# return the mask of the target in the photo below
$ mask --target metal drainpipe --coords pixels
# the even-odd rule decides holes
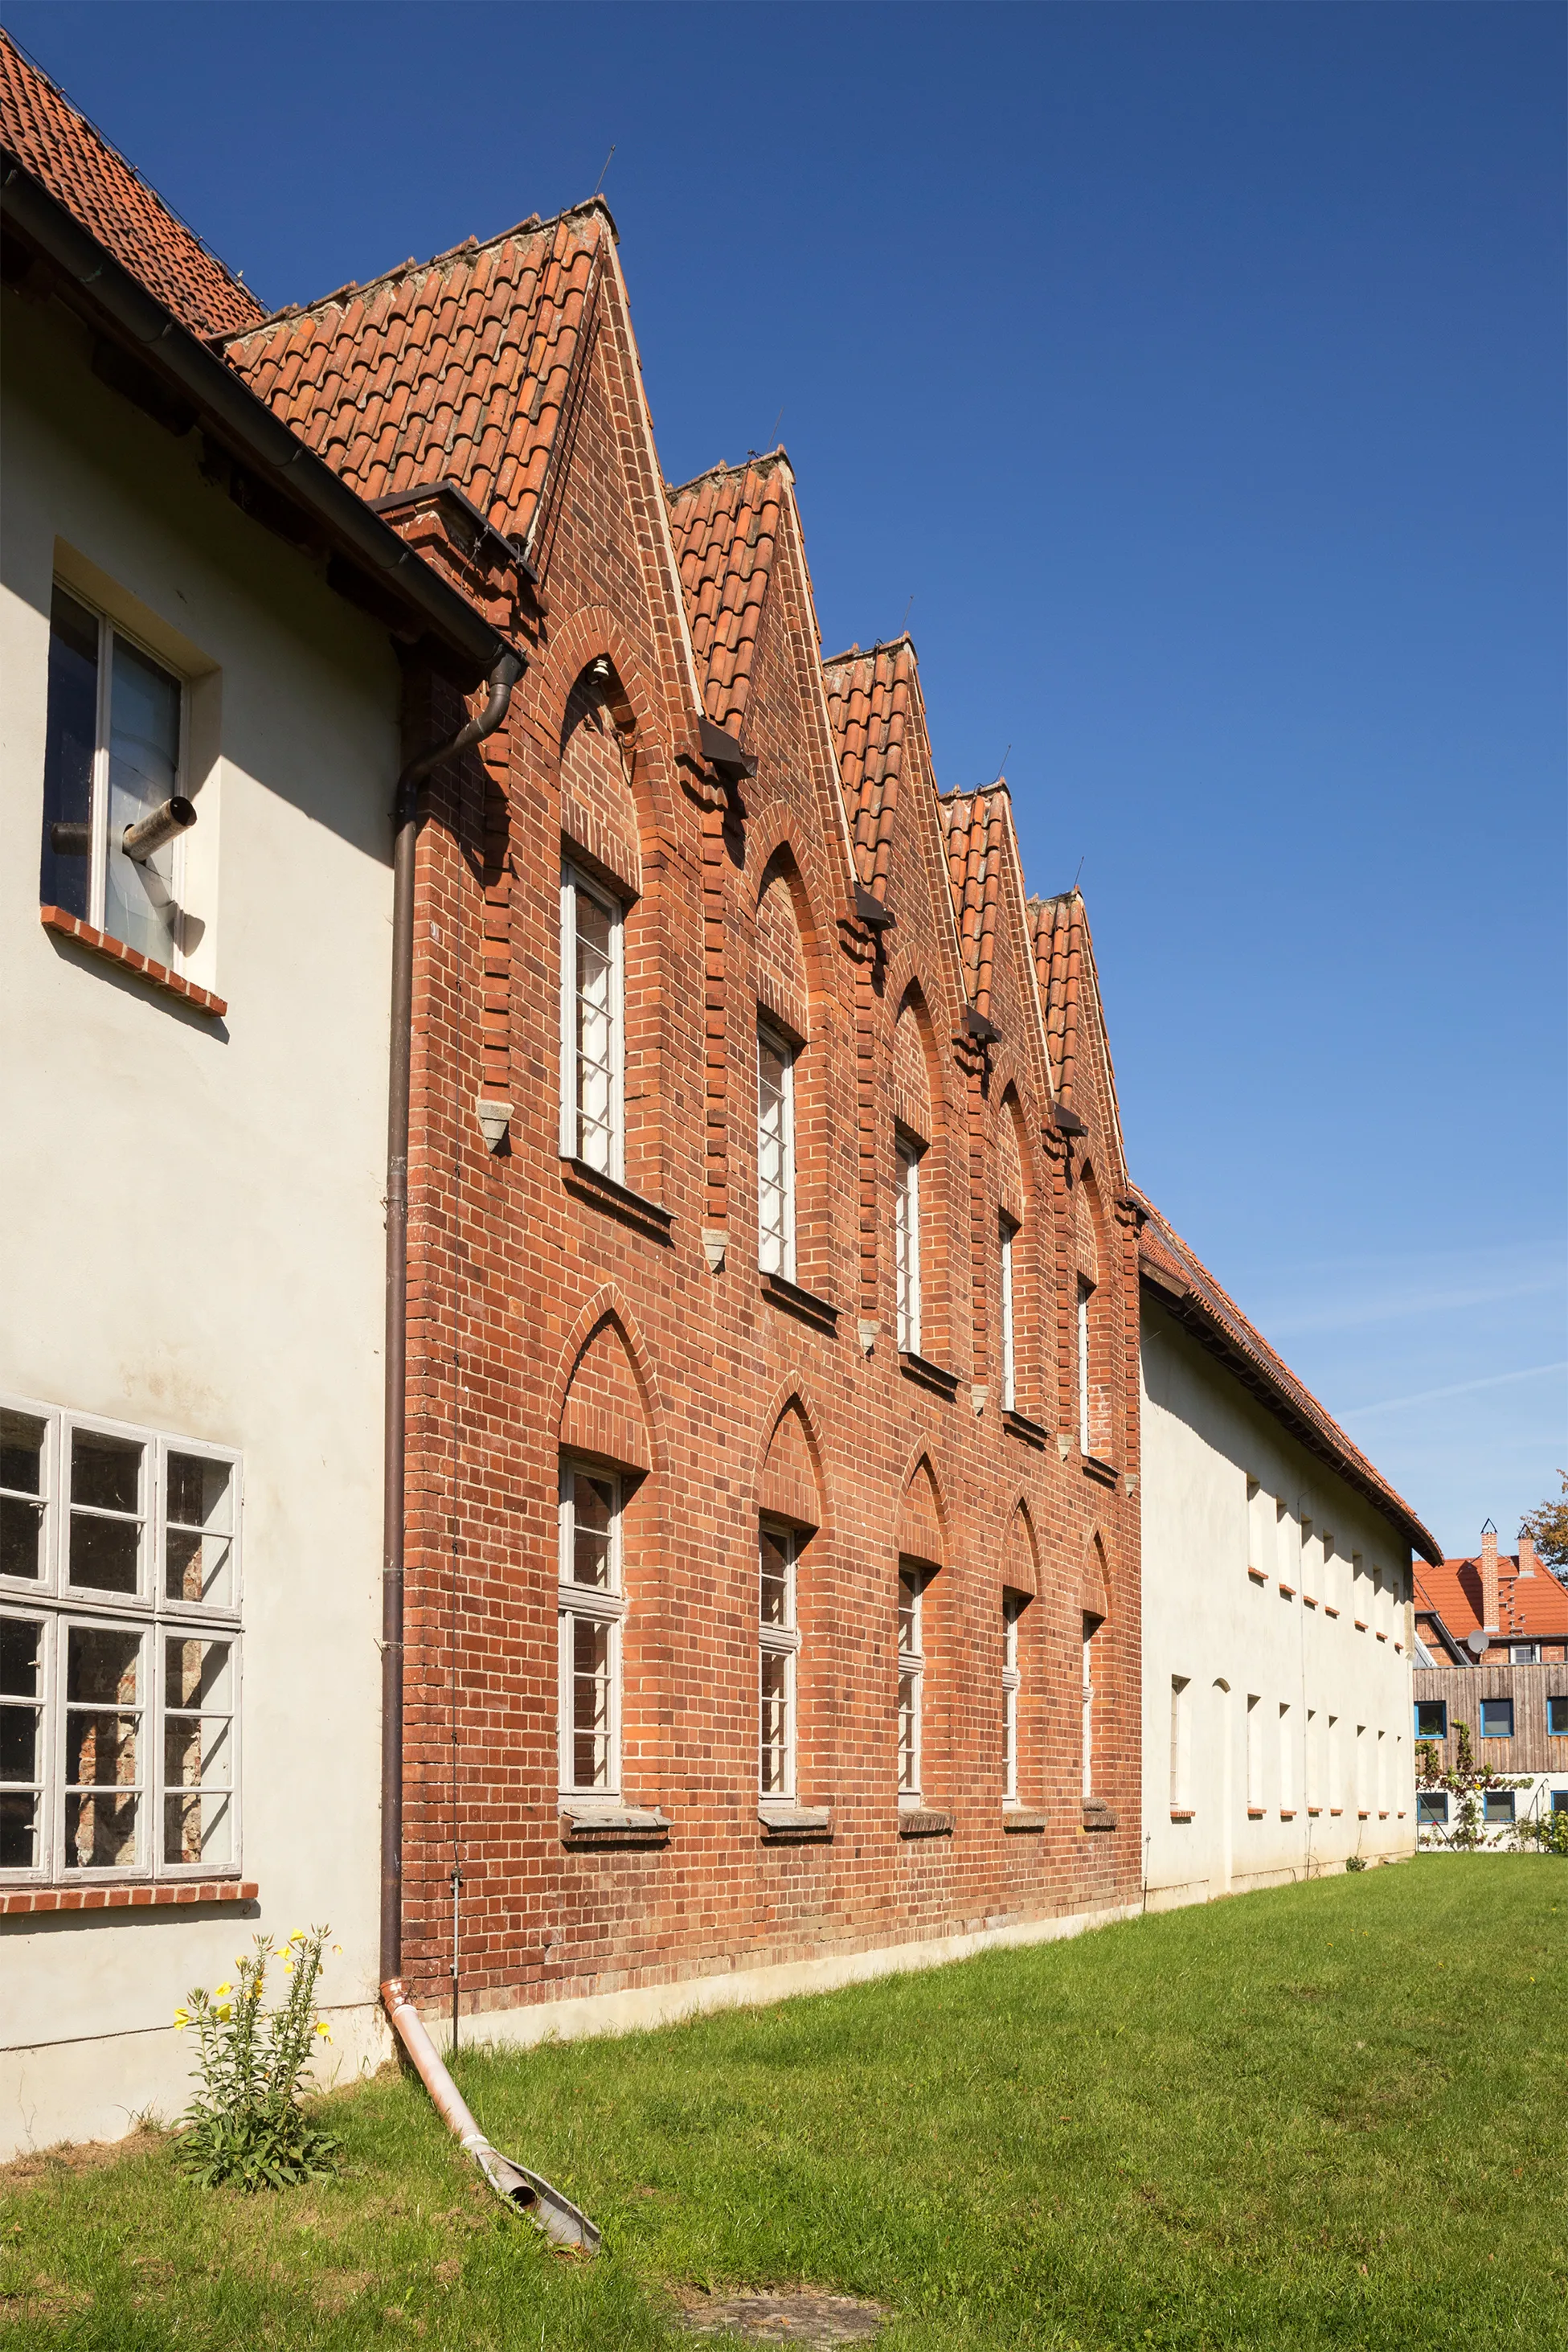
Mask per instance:
[[[486,707],[449,739],[431,746],[404,768],[396,793],[388,1135],[382,1714],[382,1847],[380,1958],[381,1994],[390,2021],[439,2112],[499,2197],[525,2210],[555,2242],[595,2252],[601,2239],[594,2224],[546,2181],[494,2149],[463,2100],[402,1981],[402,1902],[407,1248],[407,1186],[411,1085],[413,937],[420,784],[428,775],[496,731],[505,719],[524,660],[508,650],[492,667]]]

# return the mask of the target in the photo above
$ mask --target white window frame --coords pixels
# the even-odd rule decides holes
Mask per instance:
[[[1537,1640],[1510,1643],[1510,1663],[1513,1664],[1527,1664],[1540,1662],[1540,1644]]]
[[[759,1268],[793,1282],[796,1272],[796,1169],[794,1066],[799,1049],[777,1024],[759,1017],[758,1025],[758,1213]],[[763,1173],[764,1109],[760,1056],[766,1046],[780,1058],[783,1073],[779,1108],[780,1126],[780,1180],[777,1187],[768,1186],[768,1193],[777,1192],[779,1213],[775,1226],[766,1219]]]
[[[901,1129],[895,1138],[895,1190],[894,1220],[897,1343],[901,1352],[918,1357],[922,1352],[923,1302],[922,1297],[920,1169],[926,1147]]]
[[[56,577],[52,584],[89,614],[98,625],[97,698],[90,798],[90,834],[88,922],[98,930],[106,930],[110,811],[110,771],[114,639],[118,636],[175,683],[179,690],[178,745],[170,797],[184,795],[190,730],[190,682],[164,656],[111,617],[71,582]],[[169,844],[168,895],[177,912],[167,945],[168,969],[181,975],[186,971],[183,938],[184,841],[180,835]]]
[[[558,1785],[559,1797],[574,1804],[599,1803],[612,1809],[622,1803],[622,1769],[623,1638],[628,1602],[624,1588],[623,1543],[624,1484],[618,1474],[604,1465],[565,1454],[559,1463],[558,1520]],[[574,1630],[579,1621],[609,1627],[606,1772],[604,1782],[587,1786],[577,1783],[574,1773]],[[575,1479],[580,1475],[606,1484],[612,1489],[607,1587],[596,1588],[576,1582],[571,1576],[575,1531]]]
[[[1090,1412],[1090,1302],[1095,1286],[1081,1275],[1078,1278],[1077,1325],[1079,1429],[1080,1450],[1084,1456],[1092,1458]]]
[[[900,1563],[897,1652],[899,1703],[899,1804],[905,1809],[918,1809],[923,1802],[923,1749],[924,1676],[926,1662],[924,1648],[923,1605],[931,1572]],[[903,1587],[906,1582],[911,1590],[908,1638],[904,1626]],[[907,1705],[904,1696],[906,1681],[911,1694]]]
[[[562,866],[560,887],[560,1152],[563,1157],[593,1167],[582,1150],[580,1067],[579,1043],[577,971],[579,898],[587,897],[610,917],[611,1026],[608,1168],[601,1171],[618,1183],[624,1181],[624,950],[625,907],[618,897],[567,861]]]
[[[1017,1373],[1015,1277],[1015,1244],[1022,1226],[1004,1210],[998,1213],[999,1251],[1001,1400],[1003,1410],[1017,1411]]]
[[[40,1507],[39,1573],[36,1578],[0,1574],[0,1616],[42,1624],[39,1677],[42,1780],[5,1784],[40,1794],[36,1863],[0,1867],[0,1885],[72,1886],[156,1881],[225,1880],[241,1875],[243,1847],[243,1455],[236,1450],[5,1392],[0,1406],[45,1423],[37,1496],[12,1486],[2,1489],[8,1499]],[[99,1714],[136,1712],[140,1725],[135,1782],[92,1784],[107,1792],[119,1787],[139,1799],[135,1855],[118,1864],[67,1864],[68,1670],[71,1627],[132,1633],[141,1643],[135,1710],[97,1705]],[[74,1436],[98,1434],[141,1447],[136,1521],[140,1530],[135,1588],[123,1594],[70,1581],[70,1471]],[[166,1592],[171,1454],[212,1462],[227,1473],[228,1527],[212,1531],[228,1546],[228,1600],[220,1603],[170,1598]],[[228,1854],[177,1863],[163,1858],[166,1799],[205,1792],[225,1800],[230,1830]],[[228,1705],[189,1710],[169,1706],[166,1643],[172,1639],[221,1643],[228,1651]],[[168,1780],[166,1719],[189,1714],[228,1721],[227,1783]]]
[[[1171,1678],[1170,1765],[1170,1806],[1174,1811],[1191,1810],[1190,1700],[1190,1678],[1174,1674]]]
[[[1019,1622],[1028,1601],[1027,1596],[1012,1592],[1003,1592],[1003,1634],[1001,1680],[1003,1745],[1003,1806],[1015,1808],[1019,1804],[1019,1697],[1021,1685],[1019,1631]]]
[[[758,1595],[758,1793],[761,1805],[790,1806],[798,1801],[798,1663],[801,1642],[798,1613],[798,1570],[802,1540],[800,1531],[778,1521],[764,1520],[761,1527],[782,1550],[785,1562],[785,1622],[782,1626],[767,1622],[761,1613],[759,1543]],[[764,1661],[770,1657],[784,1661],[784,1733],[780,1756],[781,1785],[771,1790],[765,1786],[764,1748],[761,1734],[761,1677]]]

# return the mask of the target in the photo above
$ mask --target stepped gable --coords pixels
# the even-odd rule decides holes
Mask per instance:
[[[763,606],[768,591],[785,506],[793,479],[783,447],[736,468],[722,464],[676,489],[666,488],[672,530],[694,646],[703,677],[706,715],[714,723],[738,736],[746,716]]]
[[[885,899],[900,795],[913,789],[922,768],[929,775],[923,703],[913,640],[906,635],[863,653],[858,646],[824,662],[823,670],[838,763],[854,849],[858,880],[880,900]]]
[[[192,332],[210,338],[249,326],[266,316],[262,305],[182,221],[48,78],[19,51],[8,35],[0,27],[0,143],[105,247]]]
[[[348,285],[302,309],[294,305],[226,341],[226,357],[275,413],[363,498],[371,500],[444,481],[455,484],[499,531],[530,545],[542,521],[553,459],[569,454],[576,402],[594,341],[600,284],[615,229],[607,207],[597,198],[542,224],[536,216],[480,244],[473,239],[423,263],[412,260],[365,285]]]
[[[989,1018],[998,915],[1010,828],[1010,799],[1004,780],[994,785],[940,797],[938,803],[945,840],[967,998],[976,1010]]]
[[[1155,1295],[1239,1372],[1316,1453],[1392,1519],[1422,1559],[1436,1563],[1442,1559],[1434,1538],[1317,1400],[1256,1329],[1235,1301],[1145,1193],[1134,1187],[1134,1196],[1145,1219],[1139,1241],[1140,1271]]]

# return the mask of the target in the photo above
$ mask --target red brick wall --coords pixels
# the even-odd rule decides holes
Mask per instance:
[[[461,1997],[474,2010],[1129,1901],[1139,1877],[1136,1273],[1110,1106],[1080,1083],[1088,1136],[1070,1145],[1053,1128],[1021,907],[1004,908],[992,986],[997,1046],[956,1039],[964,1003],[930,775],[905,788],[887,895],[898,922],[879,948],[852,920],[852,885],[810,666],[817,655],[805,574],[792,540],[776,557],[743,732],[758,773],[727,795],[687,758],[695,725],[634,383],[612,301],[557,509],[540,642],[504,734],[434,789],[420,852],[412,1237],[405,1971],[424,1999],[447,1999],[454,1844],[462,1855]],[[572,1185],[559,1157],[558,1069],[561,748],[573,687],[605,655],[621,739],[574,737],[568,772],[607,838],[635,826],[642,890],[628,925],[628,1185],[664,1215]],[[628,1850],[570,1843],[557,1801],[557,1477],[562,1436],[640,1473],[626,1514],[624,1797],[669,1816],[668,1839]],[[758,1513],[763,1506],[815,1524],[800,1564],[800,1801],[832,1810],[830,1843],[769,1843],[757,1816]],[[800,1311],[764,1291],[756,1255],[755,1035],[758,1003],[788,989],[807,1029],[799,1101],[803,1285],[824,1303]],[[895,1013],[913,983],[924,1003],[932,1104],[925,1350],[956,1382],[950,1396],[901,1369],[894,1340],[892,1223]],[[953,1813],[951,1835],[901,1839],[895,1750],[897,1528],[919,1465],[932,1498],[914,1513],[942,1560],[928,1612],[927,1797]],[[1103,1360],[1115,1461],[1107,1475],[1079,1460],[1072,1331],[1078,1185],[1092,1161],[1099,1191]],[[1005,1834],[1000,1803],[1002,1591],[1032,1590],[1020,1634],[1020,1796],[1045,1817],[1038,1834]],[[1025,1199],[1019,1428],[1002,1425],[997,1286],[998,1202]],[[1085,1832],[1079,1745],[1082,1612],[1102,1612],[1095,1781],[1118,1826]],[[486,1152],[472,1111],[482,1080],[516,1105],[507,1150]],[[788,884],[792,921],[758,946],[757,895],[770,869]],[[725,1235],[723,1271],[711,1271],[704,1232]],[[413,697],[411,738],[441,716]],[[632,815],[617,824],[625,759]]]

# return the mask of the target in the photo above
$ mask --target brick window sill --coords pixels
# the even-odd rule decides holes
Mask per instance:
[[[831,1843],[833,1836],[831,1809],[780,1805],[774,1806],[764,1803],[758,1811],[764,1843]]]
[[[57,936],[69,940],[97,956],[147,981],[152,985],[197,1010],[220,1019],[227,1015],[226,1001],[63,909],[51,905],[42,905],[39,911],[42,926]]]
[[[1343,1813],[1343,1809],[1338,1806],[1330,1808],[1330,1814],[1331,1818],[1339,1818]]]
[[[1265,1587],[1267,1580],[1266,1572],[1249,1567],[1247,1573],[1250,1580],[1260,1588]]]
[[[576,1810],[570,1804],[562,1804],[560,1826],[562,1843],[572,1847],[663,1847],[669,1843],[671,1824],[660,1808],[602,1807]]]
[[[1353,1620],[1355,1630],[1362,1631],[1368,1630],[1367,1624],[1365,1621]]]
[[[1321,1817],[1322,1808],[1318,1805],[1309,1805],[1306,1810],[1309,1817],[1313,1819]]]
[[[1261,1820],[1265,1818],[1265,1808],[1249,1805],[1247,1810],[1249,1820]]]
[[[941,1836],[950,1836],[953,1832],[954,1823],[952,1812],[945,1809],[925,1806],[916,1807],[911,1806],[899,1811],[898,1833],[901,1839],[916,1839]]]
[[[1280,1811],[1280,1820],[1284,1821],[1293,1821],[1296,1816],[1296,1808],[1281,1808]]]
[[[901,1349],[899,1356],[899,1367],[904,1377],[950,1402],[956,1396],[958,1384],[956,1376],[920,1355]]]
[[[560,1162],[563,1185],[578,1197],[603,1210],[655,1240],[669,1244],[674,1214],[580,1160],[563,1156]]]
[[[1336,1619],[1341,1613],[1338,1608],[1329,1604],[1324,1604],[1324,1614]]]
[[[1047,1816],[1042,1812],[1020,1807],[1004,1806],[1002,1813],[1002,1828],[1006,1834],[1040,1833],[1048,1827]]]
[[[167,1881],[138,1884],[19,1888],[0,1891],[0,1916],[37,1916],[60,1913],[159,1909],[178,1906],[242,1903],[258,1898],[258,1882],[233,1879],[204,1881]]]
[[[1005,1408],[1002,1416],[1003,1429],[1038,1450],[1044,1450],[1049,1442],[1049,1431],[1012,1408]]]
[[[1383,1632],[1378,1632],[1375,1636],[1376,1640],[1381,1643],[1386,1643],[1387,1636]]]
[[[1196,1809],[1171,1807],[1170,1811],[1170,1819],[1173,1823],[1188,1823],[1196,1818]]]
[[[774,1270],[762,1270],[759,1278],[763,1295],[775,1304],[828,1336],[836,1335],[839,1318],[838,1307]]]
[[[1295,1588],[1281,1580],[1279,1584],[1279,1591],[1281,1597],[1290,1600],[1295,1599]]]
[[[1371,1817],[1367,1810],[1362,1809],[1357,1811],[1357,1818],[1364,1821]]]
[[[1314,1597],[1303,1594],[1303,1605],[1308,1608],[1316,1610],[1318,1603]]]
[[[1114,1831],[1118,1825],[1118,1815],[1103,1802],[1089,1800],[1083,1803],[1082,1823],[1084,1832],[1102,1832]]]
[[[1082,1459],[1082,1469],[1084,1475],[1107,1487],[1113,1487],[1117,1481],[1118,1473],[1113,1464],[1093,1455],[1083,1455]]]

